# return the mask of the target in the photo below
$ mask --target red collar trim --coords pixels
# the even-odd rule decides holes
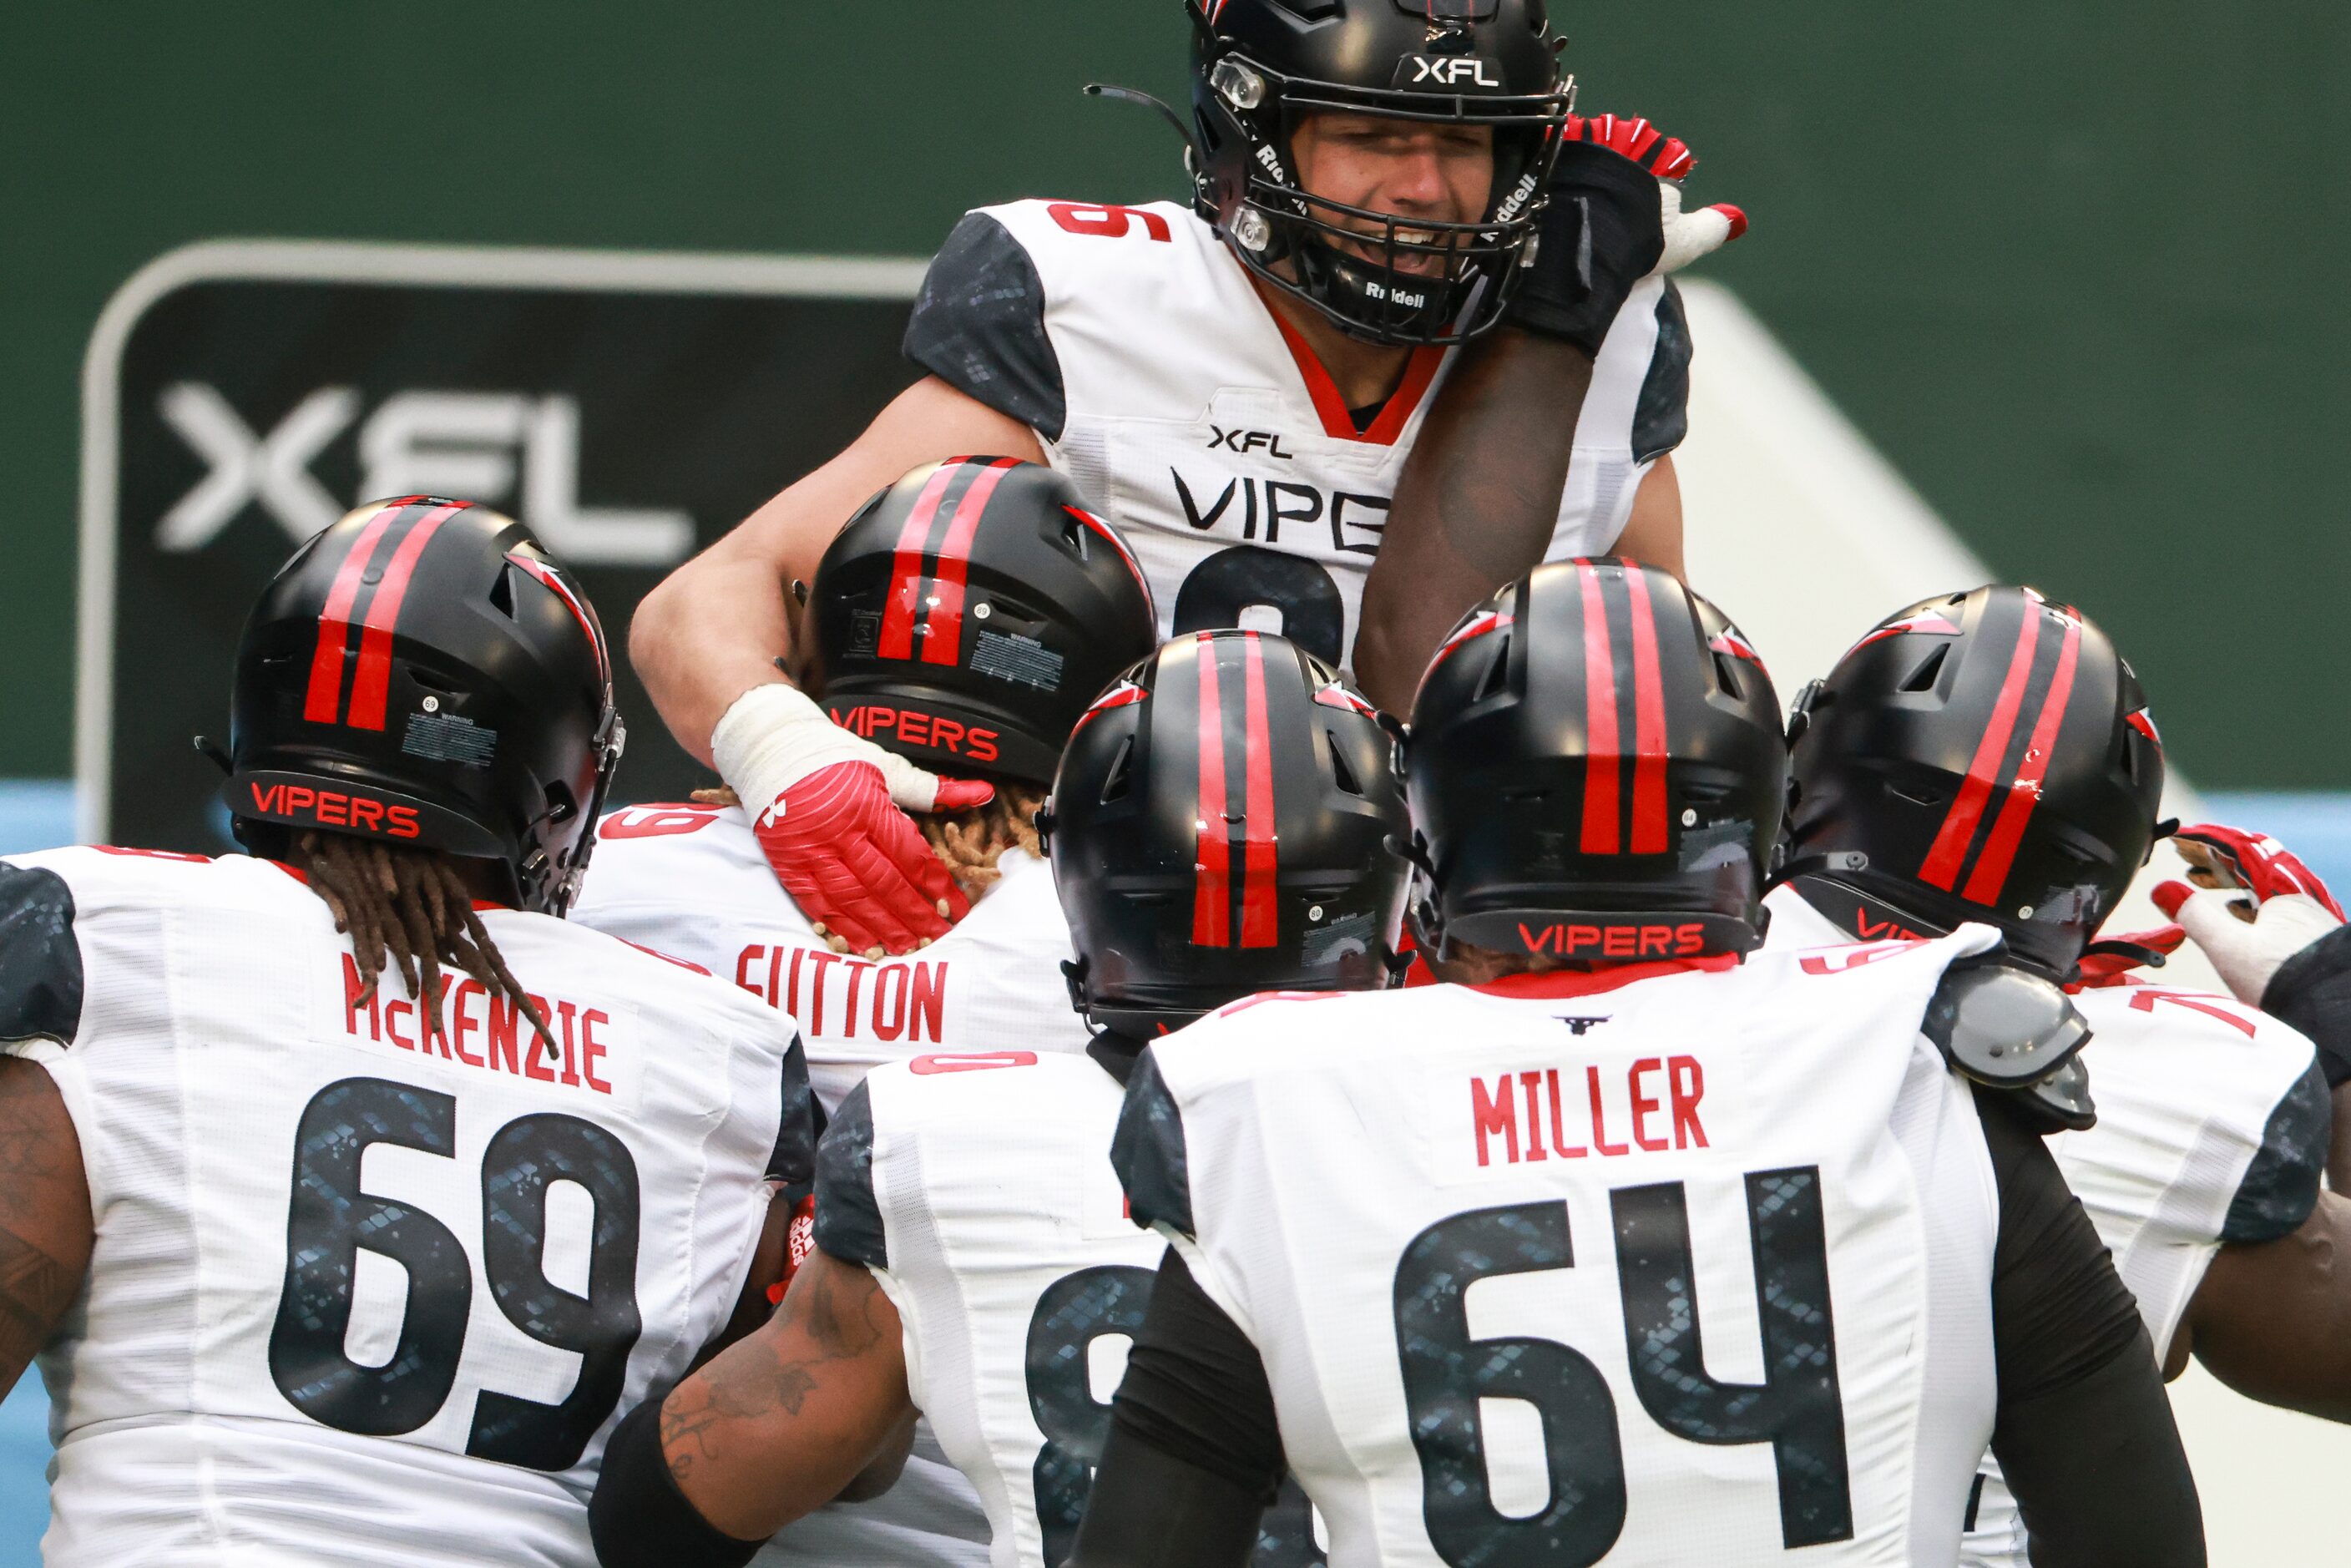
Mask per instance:
[[[1266,292],[1266,286],[1253,276],[1249,279],[1291,356],[1327,436],[1332,439],[1384,446],[1395,444],[1419,405],[1444,361],[1447,350],[1431,345],[1415,350],[1397,385],[1369,428],[1360,432],[1334,381],[1311,347]]]
[[[1503,998],[1557,999],[1600,993],[1647,979],[1687,971],[1723,972],[1739,967],[1740,956],[1728,954],[1689,959],[1666,960],[1586,972],[1553,971],[1511,975],[1491,982],[1468,988],[1481,993]]]
[[[306,887],[311,886],[310,879],[300,870],[286,863],[264,857],[256,857],[263,859],[264,863],[273,866]],[[512,907],[497,902],[475,899],[471,902],[474,912],[478,913],[497,910],[508,910]],[[681,962],[673,958],[672,962]]]

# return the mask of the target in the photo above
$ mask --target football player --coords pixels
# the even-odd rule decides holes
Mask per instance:
[[[940,882],[953,874],[974,905],[951,933],[911,956],[883,962],[883,934],[904,935],[863,894],[872,868],[856,864],[857,841],[836,841],[795,814],[757,822],[738,806],[662,805],[624,809],[607,818],[578,920],[695,962],[792,1014],[801,1028],[816,1096],[829,1113],[878,1064],[944,1051],[1082,1052],[1091,1036],[1066,998],[1070,935],[1031,822],[1064,742],[1092,699],[1156,643],[1149,590],[1116,533],[1085,508],[1071,481],[1039,465],[980,458],[921,467],[873,498],[824,553],[798,614],[801,684],[828,708],[840,746],[981,775],[996,792],[981,808],[918,819]],[[763,1563],[985,1563],[989,1529],[981,1500],[924,1428],[901,1478],[882,1499],[822,1511],[783,1533]],[[780,886],[762,853],[761,834],[787,843],[795,860],[822,862],[840,912],[828,934]]]
[[[904,347],[924,375],[842,453],[780,494],[646,597],[632,627],[632,656],[680,745],[713,763],[756,812],[772,806],[881,863],[863,891],[893,913],[893,954],[943,935],[963,903],[936,886],[920,835],[887,802],[918,812],[975,803],[969,785],[863,754],[847,761],[822,710],[778,676],[772,661],[792,640],[775,585],[805,578],[856,506],[911,466],[963,453],[998,453],[1052,465],[1124,528],[1153,584],[1164,632],[1238,625],[1279,632],[1333,665],[1348,662],[1364,576],[1389,530],[1396,484],[1459,342],[1508,319],[1576,340],[1592,384],[1580,402],[1545,402],[1543,418],[1574,433],[1575,461],[1531,560],[1616,548],[1673,564],[1681,559],[1678,503],[1639,507],[1685,428],[1689,340],[1678,299],[1654,270],[1665,255],[1658,138],[1644,133],[1622,143],[1573,128],[1553,28],[1540,0],[1186,0],[1193,26],[1194,200],[1135,207],[1038,199],[974,211],[946,241],[915,304]],[[834,923],[833,893],[778,849],[776,871],[811,919]]]
[[[2086,1033],[2057,986],[2007,966],[1991,926],[1849,954],[1761,954],[1764,869],[1781,818],[1786,765],[1773,688],[1734,627],[1664,570],[1608,559],[1541,568],[1463,622],[1422,682],[1405,768],[1429,898],[1418,921],[1440,985],[1374,996],[1255,998],[1151,1046],[1132,1076],[1113,1155],[1134,1213],[1173,1240],[1131,1355],[1072,1563],[1234,1564],[1284,1458],[1328,1521],[1332,1563],[1952,1563],[1978,1459],[1988,1444],[2005,1459],[2046,1565],[2202,1563],[2197,1497],[2137,1311],[2039,1138],[2022,1091],[2063,1067]]]
[[[2304,1035],[2256,1009],[2129,972],[2131,946],[2092,940],[2153,847],[2166,763],[2146,696],[2125,659],[2087,617],[2021,587],[1989,587],[1917,603],[1880,623],[1795,705],[1788,857],[1768,902],[1772,948],[1866,943],[1864,952],[1938,937],[1972,921],[2001,929],[2011,962],[2070,987],[2097,1043],[2086,1058],[2097,1105],[2060,1110],[2073,1129],[2052,1141],[2057,1163],[2094,1220],[2172,1376],[2194,1352],[2224,1381],[2256,1397],[2324,1414],[2351,1415],[2351,1346],[2344,1333],[2351,1297],[2331,1275],[2331,1249],[2351,1247],[2351,1207],[2318,1191],[2330,1125],[2325,1085]],[[1969,1513],[1968,1562],[2023,1566],[2025,1532],[1993,1466]]]
[[[237,653],[223,801],[251,858],[73,848],[0,862],[0,1386],[39,1354],[58,1438],[44,1561],[53,1564],[282,1563],[580,1564],[590,1558],[586,1505],[614,1413],[674,1378],[768,1282],[754,1266],[774,1182],[806,1179],[814,1135],[804,1066],[789,1020],[700,972],[566,922],[622,740],[605,644],[587,600],[516,522],[466,503],[410,497],[360,507],[306,544],[261,595]]]
[[[1388,737],[1366,703],[1320,662],[1275,635],[1229,630],[1176,639],[1094,704],[1062,757],[1048,820],[1054,872],[1075,944],[1071,992],[1097,1035],[1083,1057],[1014,1048],[928,1055],[873,1071],[828,1129],[820,1165],[815,1250],[778,1322],[626,1421],[594,1509],[607,1565],[742,1563],[753,1539],[831,1496],[917,1406],[987,1504],[996,1568],[1055,1568],[1068,1554],[1110,1416],[1102,1353],[1141,1324],[1164,1243],[1131,1224],[1108,1155],[1122,1090],[1145,1041],[1257,989],[1332,992],[1389,983],[1409,869],[1390,846],[1409,831]],[[1302,1498],[1294,1496],[1259,1541],[1256,1563],[1282,1568],[1318,1561]]]

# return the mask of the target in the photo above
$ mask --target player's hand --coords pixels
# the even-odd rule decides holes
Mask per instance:
[[[2183,926],[2240,1001],[2259,1008],[2272,978],[2287,960],[2345,924],[2343,909],[2315,873],[2274,839],[2212,823],[2181,829],[2176,847],[2191,866],[2190,883],[2165,882],[2152,891],[2158,906]]]
[[[1729,204],[1716,204],[1686,212],[1682,186],[1698,163],[1687,143],[1660,131],[1645,119],[1604,115],[1593,118],[1570,117],[1567,134],[1573,139],[1604,146],[1642,165],[1656,178],[1659,186],[1664,250],[1653,275],[1669,275],[1682,269],[1745,235],[1750,223],[1744,210]]]
[[[994,789],[984,782],[940,779],[833,724],[814,702],[789,685],[758,686],[736,701],[712,735],[712,748],[721,774],[742,800],[770,866],[818,932],[850,951],[873,957],[906,953],[946,934],[969,904],[905,812],[965,810],[986,803]]]

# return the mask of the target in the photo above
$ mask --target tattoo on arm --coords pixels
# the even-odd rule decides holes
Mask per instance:
[[[696,1467],[718,1461],[737,1424],[759,1425],[781,1416],[796,1417],[826,1385],[828,1364],[859,1361],[896,1333],[883,1293],[870,1270],[813,1256],[768,1326],[722,1354],[675,1389],[664,1403],[659,1421],[664,1450],[673,1478],[684,1488]]]
[[[16,1059],[0,1059],[0,1394],[12,1387],[80,1291],[94,1238],[79,1142],[54,1083],[38,1065]]]

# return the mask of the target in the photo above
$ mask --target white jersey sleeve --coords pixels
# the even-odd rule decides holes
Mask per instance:
[[[1520,1555],[1643,1565],[1775,1560],[1786,1551],[1822,1563],[1947,1564],[1955,1559],[1965,1500],[1995,1416],[1990,1282],[1998,1221],[1994,1176],[1970,1093],[1919,1029],[1947,966],[1997,941],[1972,925],[1950,938],[1822,956],[1758,956],[1729,970],[1515,977],[1496,986],[1250,1001],[1152,1046],[1131,1084],[1113,1155],[1135,1212],[1157,1224],[1263,1357],[1290,1463],[1329,1521],[1333,1564],[1432,1564]]]
[[[973,211],[935,259],[907,329],[907,357],[949,384],[1036,431],[1050,461],[1118,523],[1149,578],[1165,634],[1236,625],[1281,632],[1332,664],[1349,663],[1364,579],[1378,549],[1398,477],[1456,350],[1417,350],[1390,399],[1359,425],[1324,368],[1206,222],[1176,204],[1125,206],[1029,200]],[[1604,345],[1582,410],[1549,559],[1606,553],[1625,527],[1642,477],[1686,434],[1690,337],[1677,290],[1655,277],[1635,287]]]
[[[478,1563],[485,1540],[514,1563],[590,1563],[585,1507],[613,1419],[682,1371],[732,1312],[776,1182],[804,1179],[813,1156],[810,1097],[789,1020],[683,968],[548,917],[484,907],[483,925],[551,1024],[552,1046],[536,1038],[526,1015],[468,977],[452,975],[438,1015],[392,974],[370,995],[324,902],[274,862],[78,849],[0,862],[0,1035],[53,1075],[78,1134],[98,1228],[88,1288],[41,1357],[57,1448],[45,1560],[52,1564],[333,1562],[405,1565]]]
[[[1048,865],[1015,849],[1005,852],[1001,877],[947,936],[907,956],[878,962],[832,952],[778,883],[740,808],[663,804],[624,808],[606,817],[573,921],[694,964],[791,1016],[801,1029],[815,1092],[829,1113],[873,1066],[933,1051],[1007,1050],[1082,1051],[1090,1034],[1071,1005],[1061,966],[1070,957],[1069,936]]]

